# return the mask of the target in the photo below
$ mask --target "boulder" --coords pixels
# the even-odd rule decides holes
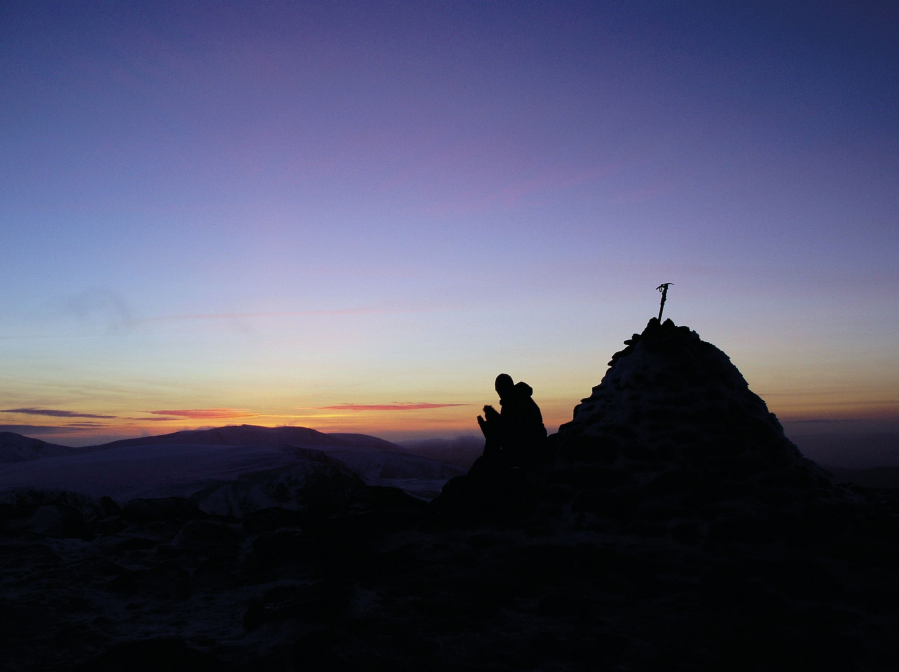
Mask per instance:
[[[132,499],[124,505],[121,516],[126,521],[142,524],[164,521],[185,521],[203,518],[206,516],[194,503],[187,499],[178,497],[166,497],[168,498],[145,499]]]

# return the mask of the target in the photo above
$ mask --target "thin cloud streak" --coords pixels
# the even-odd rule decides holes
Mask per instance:
[[[173,416],[165,419],[176,419],[180,418],[195,419],[221,419],[230,418],[253,417],[256,415],[245,409],[215,408],[211,409],[194,409],[166,410],[148,411],[150,414],[162,416]]]
[[[70,425],[32,425],[28,424],[10,425],[4,425],[0,424],[0,432],[11,432],[27,436],[38,435],[68,434],[100,429],[109,427],[109,425],[98,423],[75,423]]]
[[[27,436],[34,435],[41,435],[65,433],[72,430],[69,427],[33,425],[4,425],[0,424],[0,432],[9,432]]]
[[[470,406],[471,404],[452,403],[444,404],[421,402],[395,402],[388,404],[343,404],[321,407],[316,407],[316,410],[351,411],[352,412],[375,411],[403,411],[433,409],[466,406]]]
[[[26,408],[17,408],[13,409],[0,409],[0,413],[9,413],[44,416],[68,418],[108,419],[114,419],[118,416],[83,413],[54,409]]]
[[[266,318],[322,316],[337,315],[372,315],[398,313],[408,313],[429,312],[436,309],[425,308],[427,309],[342,309],[298,311],[285,311],[250,313],[221,313],[176,315],[145,318],[143,322],[161,322],[176,321],[209,320],[253,319]]]

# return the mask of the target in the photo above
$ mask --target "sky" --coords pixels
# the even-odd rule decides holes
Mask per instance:
[[[69,445],[224,424],[297,425],[328,431],[360,431],[396,440],[474,432],[481,405],[497,402],[492,381],[502,371],[530,384],[550,430],[571,419],[572,409],[602,379],[611,355],[658,311],[657,284],[672,282],[664,314],[723,349],[788,428],[899,427],[899,11],[896,3],[792,2],[56,2],[0,2],[0,428]]]

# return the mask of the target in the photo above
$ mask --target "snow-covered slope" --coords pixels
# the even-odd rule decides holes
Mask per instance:
[[[177,496],[186,497],[213,483],[231,481],[244,474],[264,471],[315,461],[316,454],[311,451],[298,451],[294,448],[272,447],[210,446],[190,444],[173,444],[149,448],[145,446],[127,446],[115,449],[0,466],[0,490],[29,488],[60,490],[82,493],[94,497],[109,496],[120,502],[139,497],[146,498]],[[322,452],[316,457],[326,459]]]
[[[298,474],[316,470],[315,463],[344,468],[361,478],[366,484],[399,487],[427,500],[436,495],[446,480],[463,472],[461,468],[406,453],[394,444],[371,436],[353,434],[329,435],[305,428],[267,428],[244,425],[126,440],[82,449],[73,454],[73,449],[49,446],[60,450],[33,448],[27,460],[0,466],[0,491],[12,489],[45,489],[70,491],[95,497],[109,496],[118,501],[139,497],[191,496],[198,491],[233,483],[252,474],[259,474],[253,485],[257,494],[266,491],[265,479],[276,487],[283,479],[278,470],[291,474],[297,484],[302,481]],[[23,446],[29,446],[30,439],[19,437]],[[240,486],[245,490],[249,481],[243,479]],[[37,459],[33,456],[44,456],[53,459]]]
[[[418,497],[429,499],[436,497],[445,483],[451,478],[464,474],[466,469],[457,465],[448,464],[427,458],[402,453],[361,449],[329,450],[328,456],[346,465],[349,469],[363,478],[368,485],[382,485],[400,488]]]
[[[213,483],[202,489],[194,492],[191,497],[200,509],[210,514],[241,517],[251,512],[274,507],[294,510],[348,504],[356,491],[363,487],[360,477],[327,458],[325,460],[295,462],[276,469],[246,473],[234,479]]]

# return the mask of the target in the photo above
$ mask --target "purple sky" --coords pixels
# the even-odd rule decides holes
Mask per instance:
[[[0,426],[56,426],[57,440],[74,442],[232,421],[371,431],[391,438],[472,430],[479,405],[493,402],[492,380],[501,370],[530,383],[551,427],[569,419],[573,405],[599,383],[610,355],[657,311],[656,284],[674,281],[665,313],[723,349],[781,418],[899,423],[899,11],[894,3],[562,3],[520,2],[138,3],[4,2],[0,7],[0,403]]]

